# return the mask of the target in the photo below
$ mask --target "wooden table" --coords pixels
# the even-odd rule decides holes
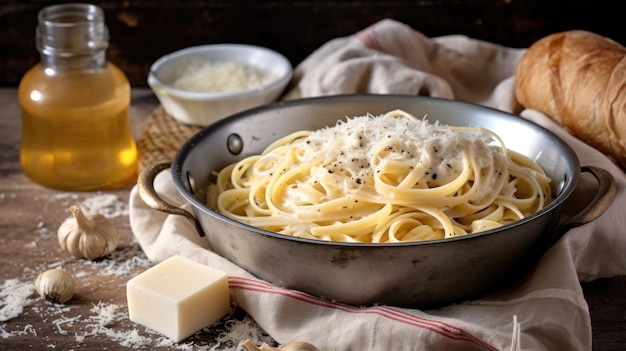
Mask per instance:
[[[19,151],[21,120],[16,88],[2,88],[0,92],[0,178],[0,350],[54,349],[113,350],[139,347],[143,349],[163,350],[199,348],[208,349],[219,344],[221,349],[236,346],[240,340],[221,341],[220,334],[226,330],[225,322],[207,329],[178,344],[174,344],[162,336],[128,320],[125,285],[130,278],[143,271],[151,264],[132,239],[127,212],[129,189],[96,192],[70,192],[48,189],[29,180],[21,171],[19,163]],[[79,260],[61,250],[57,240],[57,228],[70,214],[67,209],[73,204],[81,204],[108,215],[120,233],[121,241],[117,251],[109,258],[98,261]],[[65,305],[54,305],[40,298],[34,290],[34,280],[41,271],[59,266],[71,273],[76,283],[75,296]],[[134,133],[138,136],[143,123],[159,102],[148,89],[133,90],[131,116]],[[241,324],[251,322],[244,312],[236,310],[224,320]],[[14,318],[2,321],[6,306],[23,306],[23,310]],[[9,293],[10,286],[15,286],[26,293]],[[21,300],[24,294],[26,301],[19,303],[6,303],[10,300]],[[259,332],[258,326],[251,324],[246,328]]]
[[[130,278],[144,270],[151,264],[133,240],[125,210],[130,189],[101,192],[67,192],[48,189],[32,182],[21,173],[18,157],[21,125],[16,88],[0,88],[0,288],[0,317],[7,314],[8,307],[17,308],[14,319],[0,320],[0,350],[55,349],[114,350],[138,347],[155,350],[188,349],[208,349],[219,344],[221,349],[237,346],[238,339],[230,342],[223,332],[234,325],[259,333],[258,327],[242,311],[236,310],[218,325],[208,328],[179,344],[173,344],[158,334],[128,321],[125,294],[125,284]],[[101,210],[116,210],[108,212],[123,238],[117,251],[109,258],[94,262],[76,259],[61,250],[57,242],[56,229],[69,214],[68,207],[72,204],[89,203],[94,200],[101,200]],[[626,276],[596,281],[583,286],[592,317],[594,350],[626,350]],[[74,298],[67,305],[54,305],[39,298],[34,291],[33,279],[43,270],[61,266],[75,277],[76,291]],[[146,118],[158,103],[148,89],[134,89],[131,116],[134,131],[138,135]]]

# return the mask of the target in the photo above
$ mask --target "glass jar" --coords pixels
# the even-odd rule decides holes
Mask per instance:
[[[36,36],[36,43],[41,59],[39,63],[26,72],[19,85],[18,98],[22,113],[22,137],[20,151],[20,163],[23,171],[30,179],[47,187],[66,190],[92,190],[130,186],[137,180],[137,149],[129,121],[130,85],[124,73],[106,59],[109,36],[102,9],[92,4],[62,4],[46,7],[39,12]]]

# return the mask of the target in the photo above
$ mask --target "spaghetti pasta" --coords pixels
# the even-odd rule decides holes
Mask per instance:
[[[279,139],[265,149],[262,154],[245,158],[220,170],[210,188],[209,206],[231,219],[274,232],[305,238],[345,242],[382,243],[440,239],[480,232],[514,222],[540,210],[552,200],[550,180],[536,162],[507,148],[498,136],[486,129],[448,126],[422,120],[400,109],[378,116],[368,115],[339,121],[335,126],[312,131],[299,131]]]

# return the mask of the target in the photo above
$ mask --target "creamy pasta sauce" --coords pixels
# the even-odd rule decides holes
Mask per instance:
[[[404,111],[396,110],[380,116],[352,117],[333,126],[315,131],[298,131],[278,140],[266,148],[262,154],[248,157],[219,171],[216,183],[210,186],[210,205],[226,216],[241,222],[279,233],[318,240],[378,243],[438,239],[479,232],[511,223],[538,211],[551,201],[550,180],[536,163],[527,157],[507,149],[497,135],[484,129],[448,126],[421,120]]]

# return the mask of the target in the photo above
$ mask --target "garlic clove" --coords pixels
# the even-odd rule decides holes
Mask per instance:
[[[117,247],[119,240],[118,232],[108,218],[100,214],[87,215],[76,205],[70,207],[73,216],[66,219],[59,227],[57,233],[59,244],[63,249],[78,258],[84,258],[92,260],[100,258],[113,252]]]
[[[61,269],[49,269],[39,274],[35,281],[35,287],[38,294],[43,298],[54,303],[64,303],[68,301],[73,297],[75,284],[71,275],[67,272]]]
[[[245,351],[319,351],[319,349],[313,345],[309,343],[305,342],[293,342],[289,343],[276,347],[272,347],[264,343],[258,348],[251,340],[247,339],[239,346]]]

